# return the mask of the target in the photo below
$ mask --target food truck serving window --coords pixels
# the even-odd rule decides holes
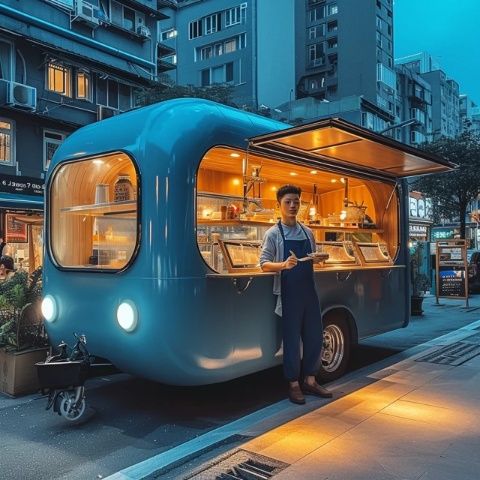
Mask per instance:
[[[65,164],[55,172],[50,191],[51,207],[50,233],[52,253],[59,266],[66,268],[84,269],[119,270],[127,266],[134,253],[138,238],[137,205],[138,191],[136,170],[131,159],[125,153],[117,153]]]
[[[240,271],[260,271],[259,260],[260,246],[266,230],[278,221],[280,214],[275,194],[281,185],[293,183],[302,188],[301,205],[297,218],[312,229],[317,245],[317,251],[328,254],[328,260],[317,268],[353,266],[366,266],[391,264],[397,255],[399,244],[399,200],[394,182],[365,179],[358,176],[341,174],[304,163],[292,163],[225,147],[215,147],[206,153],[199,167],[197,178],[197,244],[202,257],[211,269],[219,273],[236,273]],[[361,246],[365,252],[357,252]]]

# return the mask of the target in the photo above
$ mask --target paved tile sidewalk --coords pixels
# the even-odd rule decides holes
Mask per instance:
[[[479,478],[480,464],[480,355],[456,367],[415,360],[442,347],[473,335],[479,337],[480,321],[433,342],[432,348],[369,376],[375,382],[248,442],[241,448],[288,463],[289,467],[274,477],[279,480],[293,479],[298,480],[377,480],[403,479],[428,480],[462,480]]]

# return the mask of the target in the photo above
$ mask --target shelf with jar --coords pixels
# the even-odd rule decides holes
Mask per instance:
[[[136,218],[137,208],[137,200],[129,200],[125,201],[106,203],[80,205],[69,207],[65,207],[61,209],[62,212],[79,215],[90,216],[105,216],[114,215],[117,219],[121,216],[125,218]]]

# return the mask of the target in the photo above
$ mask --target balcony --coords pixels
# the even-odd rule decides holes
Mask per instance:
[[[377,63],[377,82],[381,82],[387,87],[394,92],[396,91],[396,76],[395,72],[381,63]]]

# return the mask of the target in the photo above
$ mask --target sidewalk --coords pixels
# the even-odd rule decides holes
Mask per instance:
[[[367,375],[368,382],[340,398],[342,387],[334,388],[338,400],[328,401],[307,397],[307,403],[319,402],[316,409],[245,443],[231,456],[232,451],[211,463],[209,469],[198,468],[195,473],[181,477],[199,480],[222,478],[249,478],[224,475],[235,466],[234,457],[248,458],[252,453],[261,455],[256,460],[277,467],[266,478],[304,480],[408,480],[463,480],[479,478],[480,458],[480,320],[408,351],[408,357],[395,364]],[[455,314],[479,319],[478,300],[468,309],[463,309],[464,302],[444,300],[445,308],[434,306],[434,297],[426,302],[426,317],[433,316],[443,321]],[[244,431],[243,435],[255,435],[254,431]]]

